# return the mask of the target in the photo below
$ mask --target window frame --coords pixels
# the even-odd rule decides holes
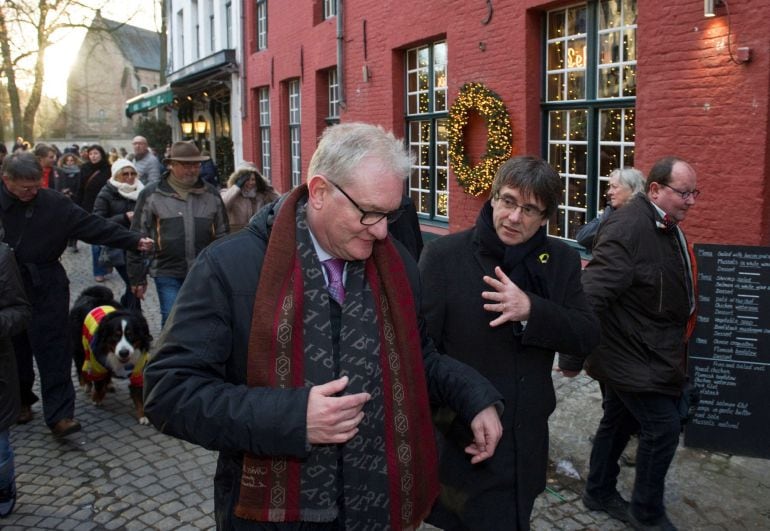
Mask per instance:
[[[337,16],[338,10],[337,0],[323,0],[323,19],[326,20],[333,18]]]
[[[559,172],[564,188],[562,198],[556,213],[549,221],[548,234],[570,241],[574,241],[574,235],[581,226],[596,217],[601,209],[600,203],[605,195],[610,169],[601,174],[601,157],[603,148],[618,146],[621,155],[618,167],[632,166],[635,146],[636,93],[632,96],[601,97],[598,85],[600,67],[599,50],[599,39],[610,30],[599,28],[600,6],[604,3],[599,0],[589,0],[580,3],[545,12],[543,31],[543,90],[541,103],[543,150],[544,156]],[[586,9],[584,97],[571,99],[549,100],[549,75],[556,71],[569,71],[571,67],[549,70],[549,44],[558,39],[549,39],[549,17],[554,14],[582,7]],[[585,112],[584,140],[572,140],[574,129],[564,125],[562,138],[553,138],[553,129],[559,130],[550,119],[562,111],[565,116],[579,112]],[[622,114],[622,128],[619,132],[620,142],[602,140],[602,118],[614,110]],[[585,146],[585,158],[581,173],[571,173],[569,153],[573,152],[571,146]],[[570,193],[575,197],[571,183],[580,179],[584,181],[584,201],[570,199]],[[554,160],[555,146],[565,145],[565,162]],[[638,34],[638,24],[636,19],[632,25],[621,24],[621,31],[633,28],[634,40]],[[627,131],[633,131],[632,141],[626,140]],[[638,17],[639,0],[633,3]],[[582,214],[582,224],[574,218]],[[570,85],[565,76],[564,89]],[[637,60],[636,53],[632,62],[635,68]],[[621,0],[620,5],[625,7],[625,2]],[[630,156],[631,164],[625,163]]]
[[[287,122],[289,135],[289,164],[292,188],[298,186],[302,183],[301,150],[301,86],[299,77],[286,81],[288,102],[287,108],[288,112],[288,118]]]
[[[267,0],[256,0],[256,14],[255,19],[257,24],[256,29],[257,36],[256,43],[256,50],[259,51],[267,49],[268,18],[267,5]]]
[[[260,154],[261,170],[264,177],[272,182],[271,145],[271,122],[270,99],[270,90],[268,86],[263,87],[259,87],[257,91],[258,99],[259,132],[260,138]]]
[[[449,203],[450,189],[448,147],[448,124],[449,104],[447,99],[448,91],[448,40],[444,38],[404,50],[404,91],[405,141],[409,150],[416,156],[406,184],[407,191],[416,207],[419,219],[443,226],[448,226],[450,216]],[[420,66],[419,54],[423,50],[427,50],[428,54],[427,66]],[[420,72],[427,71],[427,86],[420,85]],[[423,96],[427,98],[427,112],[420,112],[421,100]],[[443,61],[437,57],[439,46],[443,47]],[[422,138],[423,127],[428,127],[428,139]],[[429,174],[427,186],[423,184],[425,171]],[[443,72],[443,85],[437,78]],[[427,145],[427,157],[421,156]],[[414,61],[409,57],[412,52],[416,55]],[[411,69],[410,63],[416,67]]]
[[[331,125],[340,123],[340,88],[338,78],[338,71],[336,66],[327,70],[327,104],[328,115],[325,119],[326,125]]]

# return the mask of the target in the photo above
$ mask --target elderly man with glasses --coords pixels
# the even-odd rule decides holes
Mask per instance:
[[[676,529],[666,515],[663,500],[665,477],[676,450],[681,428],[677,404],[686,380],[687,340],[695,321],[694,281],[691,256],[683,233],[678,224],[684,220],[699,194],[694,169],[686,162],[673,156],[657,161],[648,175],[645,194],[638,194],[600,226],[593,251],[593,258],[586,268],[583,278],[584,289],[600,319],[602,330],[601,343],[587,361],[586,369],[605,385],[602,419],[595,437],[583,501],[587,508],[606,512],[617,519],[629,522],[636,529]],[[618,460],[631,434],[639,431],[639,441],[636,460],[636,477],[630,505],[616,489],[619,470]]]
[[[149,184],[139,193],[131,224],[132,229],[151,236],[157,243],[155,254],[150,261],[149,272],[155,281],[163,325],[166,322],[182,284],[197,255],[211,242],[227,234],[229,227],[225,207],[218,190],[199,177],[201,162],[210,158],[202,155],[193,143],[179,141],[173,144],[167,157],[169,170],[160,180]],[[127,257],[128,274],[134,295],[142,300],[147,288],[145,257],[137,253],[129,253]]]
[[[598,324],[584,296],[580,282],[581,266],[578,252],[562,241],[547,236],[546,224],[550,216],[556,212],[561,194],[561,177],[542,159],[524,155],[502,163],[493,181],[490,198],[482,207],[473,228],[429,242],[422,253],[419,265],[423,282],[423,308],[429,332],[438,349],[480,371],[504,396],[506,405],[502,420],[504,433],[494,457],[482,467],[473,467],[461,453],[466,434],[451,411],[439,409],[434,416],[441,439],[440,475],[442,495],[427,522],[444,529],[527,530],[535,498],[544,490],[548,457],[548,418],[556,404],[551,376],[556,350],[559,354],[559,368],[567,377],[579,374],[584,359],[598,341]]]
[[[202,252],[182,289],[155,356],[145,371],[145,406],[148,417],[160,430],[220,452],[214,491],[218,529],[273,529],[329,531],[344,529],[413,529],[428,512],[438,492],[435,443],[430,417],[430,403],[449,403],[469,436],[464,445],[470,462],[480,463],[492,455],[501,434],[499,393],[477,372],[438,352],[424,331],[419,312],[419,273],[408,251],[388,237],[388,222],[397,218],[410,161],[401,141],[377,126],[349,122],[326,129],[310,162],[306,182],[256,214],[247,227]]]

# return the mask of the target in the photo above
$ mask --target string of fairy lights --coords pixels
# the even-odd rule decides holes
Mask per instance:
[[[469,195],[479,196],[489,189],[499,166],[509,158],[512,146],[512,129],[508,112],[502,99],[494,92],[481,83],[473,82],[462,85],[457,98],[450,108],[448,122],[448,145],[450,165],[459,183]],[[486,150],[478,164],[472,166],[465,150],[464,135],[470,116],[471,111],[475,111],[485,120],[488,134]]]

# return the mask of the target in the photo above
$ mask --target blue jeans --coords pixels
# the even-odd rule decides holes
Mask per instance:
[[[9,429],[0,431],[0,514],[7,514],[13,504],[10,497],[15,491],[15,483],[14,454],[10,443],[9,434]]]
[[[681,429],[676,397],[657,393],[636,393],[623,391],[606,384],[603,404],[604,413],[595,436],[590,461],[590,469],[586,484],[586,492],[596,499],[605,499],[615,493],[620,468],[618,461],[631,435],[639,430],[639,441],[636,459],[636,473],[630,509],[635,517],[643,523],[652,523],[665,514],[663,499],[665,484],[665,477],[676,450]]]
[[[91,245],[93,276],[104,276],[108,274],[107,269],[99,265],[98,258],[100,253],[101,247],[100,245]]]
[[[176,298],[185,278],[165,277],[154,277],[160,307],[162,322],[162,326],[164,326],[174,304]]]

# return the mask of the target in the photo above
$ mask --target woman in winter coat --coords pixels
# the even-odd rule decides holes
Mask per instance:
[[[110,179],[111,173],[110,166],[107,155],[104,150],[100,145],[95,144],[87,148],[87,155],[88,159],[81,167],[80,173],[81,179],[81,207],[88,212],[93,212],[94,200],[106,182]],[[92,265],[95,282],[104,282],[104,276],[108,273],[107,269],[98,264],[98,258],[100,250],[100,246],[91,246],[92,252]]]
[[[252,216],[265,205],[280,197],[273,188],[254,166],[250,164],[246,164],[237,170],[229,177],[226,188],[220,192],[227,211],[228,218],[230,223],[230,233],[235,232],[247,225]]]
[[[130,228],[138,195],[144,186],[138,178],[138,171],[131,161],[124,159],[118,159],[111,166],[112,176],[102,188],[95,200],[93,210],[95,214],[108,219],[125,227]],[[125,252],[124,250],[122,263],[113,264],[118,273],[125,282],[126,290],[120,301],[123,306],[129,309],[141,311],[140,301],[132,293],[126,266]]]
[[[16,496],[14,458],[9,436],[9,427],[15,424],[19,415],[20,407],[19,385],[15,354],[12,347],[11,336],[22,332],[31,317],[31,307],[26,298],[20,274],[11,249],[3,242],[4,230],[0,220],[0,518],[10,514],[15,504]]]

